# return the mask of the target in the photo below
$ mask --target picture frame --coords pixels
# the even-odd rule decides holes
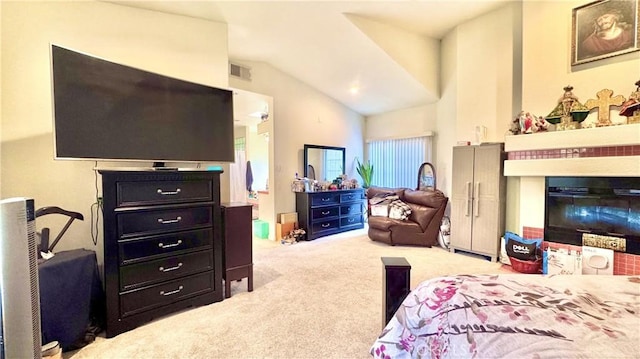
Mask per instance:
[[[640,50],[639,44],[640,30],[638,23],[640,16],[639,0],[598,0],[572,9],[572,29],[571,52],[572,66],[628,53]]]

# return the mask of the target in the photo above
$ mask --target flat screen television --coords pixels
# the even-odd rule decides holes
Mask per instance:
[[[56,159],[120,160],[139,161],[149,161],[159,164],[166,162],[234,162],[233,115],[233,91],[181,80],[105,60],[55,45],[51,45],[54,118],[54,146]]]

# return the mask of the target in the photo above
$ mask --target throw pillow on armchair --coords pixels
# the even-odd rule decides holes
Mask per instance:
[[[388,217],[388,204],[372,204],[370,207],[371,212],[370,216]]]

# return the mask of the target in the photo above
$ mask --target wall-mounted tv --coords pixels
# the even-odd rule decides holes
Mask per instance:
[[[54,120],[54,143],[56,159],[118,160],[162,162],[234,162],[233,116],[233,95],[232,91],[177,79],[112,62],[51,44]]]

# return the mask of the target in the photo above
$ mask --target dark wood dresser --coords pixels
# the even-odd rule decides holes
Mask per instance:
[[[102,176],[104,224],[104,268],[106,299],[106,337],[112,337],[160,316],[191,307],[222,301],[222,243],[220,201],[220,171],[176,170],[151,170],[98,170]]]
[[[307,240],[312,240],[322,236],[330,235],[355,229],[360,229],[364,227],[364,202],[365,204],[364,189],[358,189],[312,192],[296,192],[296,209],[298,213],[299,227],[305,229],[307,236]]]
[[[253,289],[252,237],[253,239],[252,226],[252,205],[247,203],[223,203],[221,207],[224,238],[223,241],[223,266],[224,270],[223,275],[225,282],[225,298],[231,297],[231,289],[230,285],[231,281],[247,278],[247,286],[250,293]]]

